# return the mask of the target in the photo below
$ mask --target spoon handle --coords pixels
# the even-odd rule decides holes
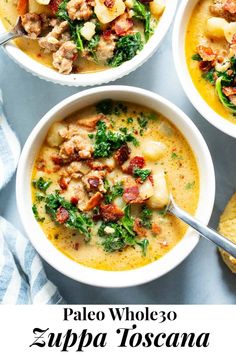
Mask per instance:
[[[236,258],[236,244],[235,244],[215,231],[208,227],[204,225],[199,221],[183,210],[176,205],[172,203],[171,204],[168,209],[170,213],[174,215],[183,221],[194,229],[198,232],[204,237],[214,243],[219,247],[221,248]]]
[[[18,33],[14,32],[7,32],[0,35],[0,46],[3,45],[12,39],[22,36]]]

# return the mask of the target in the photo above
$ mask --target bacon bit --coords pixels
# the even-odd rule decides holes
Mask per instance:
[[[70,178],[61,177],[58,183],[59,183],[61,189],[66,190],[68,187],[70,180]]]
[[[63,0],[51,0],[49,4],[49,6],[54,16],[57,12],[59,7],[59,6],[62,1]]]
[[[117,151],[114,156],[115,161],[116,159],[117,164],[121,166],[124,162],[128,160],[130,152],[130,150],[127,144],[126,143],[122,145]]]
[[[77,204],[79,200],[79,198],[74,196],[72,196],[70,200],[71,203],[75,205],[77,205]]]
[[[109,40],[111,35],[112,35],[112,30],[105,30],[102,35],[105,41]]]
[[[38,52],[37,57],[41,58],[43,56],[39,53]]]
[[[84,211],[88,211],[91,210],[100,204],[103,198],[103,194],[99,192],[96,192],[89,200],[86,205],[84,209]]]
[[[41,159],[37,161],[36,164],[36,169],[39,171],[45,171],[46,164],[44,159]]]
[[[79,248],[79,243],[78,242],[74,244],[74,249],[77,251]]]
[[[203,60],[204,61],[211,61],[215,60],[216,56],[216,54],[210,47],[206,47],[201,45],[197,48],[199,54]]]
[[[132,19],[128,18],[128,17],[127,13],[122,14],[124,15],[119,16],[117,20],[115,21],[114,28],[115,32],[118,36],[122,36],[127,34],[128,31],[132,28],[134,24]]]
[[[139,218],[135,218],[134,223],[134,228],[133,226],[134,231],[139,235],[137,236],[142,236],[140,237],[146,236],[147,232],[143,227],[140,219]]]
[[[61,224],[65,223],[69,218],[69,213],[64,207],[60,206],[57,211],[56,216],[56,220]]]
[[[104,3],[105,6],[110,9],[111,8],[114,6],[115,1],[113,0],[105,0]]]
[[[22,16],[23,15],[27,13],[28,9],[29,1],[27,0],[18,0],[17,7],[17,11],[18,15]]]
[[[223,93],[228,97],[232,95],[235,95],[236,93],[236,87],[224,87],[223,89]]]
[[[161,228],[158,224],[154,223],[152,223],[152,231],[155,235],[159,235],[161,232]]]
[[[226,0],[226,4],[225,2],[223,9],[224,7],[224,10],[230,12],[231,14],[235,14],[236,12],[236,4],[235,0]]]
[[[145,165],[145,161],[143,157],[139,156],[135,156],[135,157],[131,159],[128,167],[124,172],[131,174],[133,174],[134,169],[137,168],[143,168]]]
[[[148,177],[152,185],[153,186],[154,186],[154,182],[153,175],[150,174]]]
[[[60,156],[56,155],[52,155],[51,158],[51,159],[54,163],[55,164],[61,166],[65,163],[64,162],[62,158]]]
[[[96,176],[88,178],[88,183],[90,186],[90,187],[95,189],[98,188],[99,182],[99,178]]]
[[[104,221],[116,221],[123,217],[124,216],[124,212],[117,206],[114,204],[110,204],[106,205],[101,205],[100,208],[100,212],[101,216]]]
[[[135,182],[138,184],[143,184],[144,182],[145,181],[141,181],[143,180],[139,177],[135,179]]]
[[[199,64],[200,71],[201,70],[204,72],[210,71],[213,66],[213,63],[210,61],[200,61]]]
[[[139,197],[139,189],[137,185],[125,188],[123,196],[124,201],[127,203],[141,203],[145,202]]]

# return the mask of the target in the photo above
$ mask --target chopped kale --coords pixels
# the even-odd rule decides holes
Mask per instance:
[[[90,52],[93,57],[95,61],[97,61],[96,50],[97,47],[100,39],[100,36],[97,34],[96,33],[88,43],[87,48],[89,52]]]
[[[206,81],[210,82],[211,85],[214,85],[215,84],[215,80],[214,75],[215,71],[214,68],[209,71],[202,74],[202,76]]]
[[[36,192],[35,195],[36,201],[38,201],[39,202],[44,200],[45,199],[45,195],[42,194],[38,192]]]
[[[121,223],[128,233],[130,235],[133,237],[135,237],[135,233],[133,229],[134,222],[132,217],[131,216],[131,210],[130,205],[127,205],[124,210],[124,214],[125,214],[123,218],[121,219]]]
[[[123,143],[128,142],[132,142],[136,147],[137,141],[134,136],[130,133],[114,132],[110,130],[107,130],[106,125],[104,121],[99,121],[97,124],[97,132],[95,137],[94,156],[95,158],[104,157],[109,157],[115,151],[120,148]]]
[[[133,119],[134,118],[130,117],[128,118],[127,119],[127,123],[129,124],[133,123]]]
[[[148,122],[148,118],[144,115],[141,115],[141,116],[137,118],[137,122],[138,120],[139,125],[142,129],[146,129],[147,127]]]
[[[185,185],[185,189],[188,190],[192,189],[195,185],[195,181],[191,182],[189,182]]]
[[[51,218],[54,222],[58,222],[57,221],[56,215],[59,208],[62,207],[66,209],[69,214],[69,218],[64,224],[66,227],[77,230],[84,235],[85,241],[89,241],[91,237],[91,228],[93,224],[92,220],[88,216],[84,214],[79,212],[77,208],[71,203],[67,201],[61,196],[56,192],[55,194],[51,194],[46,196],[45,203],[45,211]]]
[[[222,88],[222,84],[223,78],[222,76],[218,78],[216,82],[216,91],[218,95],[220,100],[224,107],[225,107],[229,110],[234,114],[236,114],[236,105],[233,104],[223,92]]]
[[[150,209],[145,205],[146,206],[143,206],[140,216],[142,226],[148,229],[150,229],[152,225],[151,219],[153,214],[153,211]]]
[[[35,180],[32,182],[34,187],[35,188],[43,192],[47,192],[46,191],[50,185],[51,185],[52,181],[47,181],[42,177],[41,177],[37,180]]]
[[[122,251],[125,247],[129,246],[133,246],[137,245],[141,247],[144,256],[146,256],[146,253],[148,245],[148,240],[144,239],[145,240],[136,240],[137,235],[133,230],[133,220],[130,214],[130,206],[126,206],[125,211],[124,209],[125,215],[121,220],[121,223],[107,222],[103,222],[99,228],[98,234],[102,239],[102,245],[105,251],[107,252]],[[106,232],[106,228],[109,228],[109,232]]]
[[[132,59],[143,47],[143,43],[141,37],[141,35],[138,31],[137,33],[124,36],[119,38],[118,42],[117,40],[116,48],[114,56],[110,59],[108,60],[108,64],[114,67],[120,66],[123,63],[127,61]]]
[[[151,170],[149,169],[143,169],[135,168],[133,173],[134,177],[138,178],[140,177],[142,181],[143,183],[151,173]]]
[[[142,250],[143,256],[146,256],[147,252],[147,249],[149,245],[149,243],[148,239],[144,239],[140,241],[136,241],[136,244],[140,246]]]
[[[196,61],[200,61],[198,62],[202,61],[202,56],[201,58],[200,54],[196,53],[197,54],[192,55],[191,59],[192,57],[192,60]]]
[[[135,0],[134,3],[133,9],[134,13],[134,18],[140,20],[144,22],[144,31],[146,42],[154,32],[154,30],[151,25],[150,21],[151,19],[151,15],[150,11],[149,6],[148,4],[144,4],[137,0]]]
[[[39,222],[43,222],[45,219],[44,217],[40,217],[38,211],[36,204],[33,204],[32,209],[34,215],[36,220]]]
[[[96,108],[97,113],[104,113],[102,114],[107,115],[112,114],[113,108],[113,101],[110,99],[107,99],[103,100],[97,103]]]
[[[110,204],[116,197],[121,196],[123,195],[124,191],[124,189],[121,183],[117,183],[111,187],[110,186],[107,180],[106,179],[105,187],[107,191],[105,197],[105,202],[106,204]]]

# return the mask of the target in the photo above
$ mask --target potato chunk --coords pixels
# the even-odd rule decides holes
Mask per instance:
[[[47,138],[47,142],[50,147],[56,147],[60,145],[63,141],[62,135],[60,134],[66,130],[66,127],[62,124],[59,122],[55,122],[51,127],[48,133]]]
[[[162,14],[165,8],[165,4],[163,0],[154,0],[150,2],[150,10],[154,17],[159,18]]]
[[[157,209],[155,208],[160,209],[164,207],[168,204],[169,200],[169,193],[165,176],[164,171],[159,171],[154,174],[153,173],[154,190],[154,194],[148,199],[147,203],[150,208]]]
[[[96,27],[94,23],[92,22],[86,22],[81,29],[81,34],[86,40],[90,41],[94,35],[95,33],[95,29]]]
[[[206,31],[207,36],[211,38],[224,38],[225,34],[224,29],[225,31],[225,28],[228,23],[225,19],[217,17],[212,17],[207,20]]]
[[[232,23],[227,23],[227,24],[224,29],[224,34],[226,39],[230,44],[231,42],[233,37],[236,33],[236,22],[230,22]]]
[[[143,155],[147,160],[154,161],[158,160],[164,154],[166,147],[163,143],[155,141],[146,141],[148,142],[144,142],[141,147]]]
[[[153,197],[154,191],[154,186],[153,188],[151,181],[149,179],[145,179],[147,180],[139,187],[139,194],[141,198],[141,199],[145,200],[151,197],[152,195]]]
[[[38,1],[34,0],[29,0],[29,12],[32,13],[40,14],[43,13],[49,14],[50,12],[49,7],[44,5],[48,5],[50,1],[46,0],[39,0]]]
[[[114,5],[110,8],[106,7],[104,3],[100,0],[95,0],[95,6],[94,11],[98,19],[101,23],[105,24],[109,23],[119,16],[123,14],[125,11],[125,5],[123,1],[121,0],[115,0]]]

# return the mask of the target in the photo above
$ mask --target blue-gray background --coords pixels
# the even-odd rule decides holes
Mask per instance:
[[[145,285],[131,288],[119,289],[106,289],[88,286],[74,281],[64,276],[45,263],[45,268],[49,278],[56,284],[67,303],[82,304],[97,304],[101,303],[114,304],[227,304],[236,303],[236,276],[231,273],[222,262],[217,252],[216,247],[203,239],[201,239],[198,245],[187,259],[173,271],[159,279]],[[219,216],[232,193],[236,190],[236,141],[213,127],[201,117],[189,102],[178,81],[173,62],[171,46],[171,31],[157,53],[145,64],[133,73],[113,83],[140,87],[151,90],[167,98],[173,102],[189,115],[204,136],[212,155],[216,173],[216,198],[214,211],[210,223],[211,227],[217,227]],[[22,146],[33,128],[42,116],[52,107],[66,97],[81,90],[80,88],[72,88],[55,85],[39,79],[26,72],[10,60],[2,50],[0,50],[0,87],[2,88],[5,101],[5,109],[9,121],[20,139]],[[15,190],[15,177],[0,194],[0,214],[11,222],[22,231],[22,227],[16,207]]]

